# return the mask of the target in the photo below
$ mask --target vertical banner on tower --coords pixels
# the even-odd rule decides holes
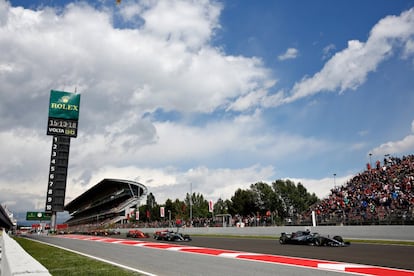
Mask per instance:
[[[165,217],[165,207],[160,207],[160,217],[163,218]]]
[[[48,183],[46,198],[45,212],[48,213],[59,212],[64,211],[64,205],[66,189],[67,172],[68,166],[70,146],[70,137],[77,137],[78,120],[80,103],[80,94],[51,90],[49,106],[49,111],[47,131],[47,135],[53,135],[52,144]]]

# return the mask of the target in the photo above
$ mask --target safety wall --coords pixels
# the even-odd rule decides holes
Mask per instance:
[[[0,237],[1,258],[0,260],[1,266],[0,275],[11,276],[15,275],[24,276],[34,275],[39,276],[49,276],[51,275],[46,268],[42,265],[30,255],[13,239],[9,237],[7,233],[4,230]]]
[[[286,226],[264,227],[259,226],[255,227],[195,227],[179,228],[179,231],[188,234],[193,234],[226,235],[251,236],[260,236],[279,237],[282,232],[290,233],[299,230],[303,230],[307,229],[313,232],[325,235],[339,235],[346,239],[367,240],[389,240],[410,241],[414,241],[414,226],[395,225],[379,226],[374,225],[372,226],[318,226],[314,227],[310,226]],[[161,230],[166,228],[142,228],[141,231],[148,233],[153,233],[157,230]],[[168,228],[171,230],[177,230],[177,228]]]

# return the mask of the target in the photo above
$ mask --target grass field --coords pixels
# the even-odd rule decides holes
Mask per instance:
[[[120,276],[143,275],[136,272],[131,271],[109,264],[61,249],[41,243],[24,238],[18,237],[13,238],[19,243],[21,247],[45,267],[47,268],[50,274],[58,276],[88,275],[94,275],[99,276],[103,275],[114,276],[112,275]]]

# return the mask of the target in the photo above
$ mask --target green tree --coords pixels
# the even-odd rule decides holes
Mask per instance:
[[[190,194],[187,193],[186,196],[185,202],[188,207],[188,209],[190,209],[190,205],[191,203],[192,217],[195,218],[206,218],[212,215],[208,212],[208,202],[201,193],[193,193],[191,196],[191,200],[190,198]]]
[[[228,205],[228,203],[232,203],[229,200],[225,201],[223,199],[219,198],[216,203],[215,203],[213,208],[214,210],[214,214],[228,214],[230,209]]]
[[[236,215],[237,214],[242,216],[255,215],[259,210],[256,205],[254,192],[251,190],[243,190],[239,188],[232,197],[231,199],[232,203],[232,215]]]
[[[275,221],[282,222],[287,218],[295,218],[301,213],[305,211],[319,200],[314,193],[311,195],[301,183],[296,184],[290,180],[282,180],[278,179],[270,185],[264,182],[259,182],[250,185],[250,189],[245,190],[241,189],[236,190],[233,196],[229,199],[224,200],[220,198],[214,205],[214,214],[225,214],[246,216],[257,215],[265,215],[270,211],[272,217]],[[208,202],[201,193],[197,193],[187,194],[183,202],[177,198],[174,202],[168,198],[164,204],[167,217],[171,211],[171,218],[173,221],[177,219],[189,220],[190,216],[190,202],[193,219],[211,217],[211,213],[208,210]],[[146,221],[146,211],[150,212],[150,220],[160,220],[159,206],[156,201],[154,196],[151,192],[147,197],[146,205],[140,207],[141,220]]]
[[[279,217],[283,220],[286,218],[293,218],[297,217],[300,213],[304,212],[309,206],[317,202],[319,200],[314,193],[312,194],[308,193],[305,187],[300,183],[296,186],[294,182],[290,180],[276,180],[272,185],[277,197],[280,201],[277,207],[277,213]]]
[[[155,207],[156,204],[157,206],[157,203],[155,199],[155,196],[151,193],[150,192],[147,196],[146,204],[149,209],[151,209]]]
[[[265,215],[267,211],[272,211],[270,212],[276,211],[279,200],[275,192],[272,187],[268,184],[263,182],[259,182],[255,184],[252,184],[250,187],[252,191],[255,195],[255,200],[256,206],[259,211],[261,215]]]
[[[238,211],[236,211],[233,203],[231,199],[227,199],[224,201],[224,205],[225,205],[227,209],[227,213],[232,215],[233,216],[238,213],[236,212]]]
[[[146,200],[146,204],[142,206],[139,208],[140,212],[140,220],[143,221],[149,221],[160,220],[159,207],[155,199],[155,196],[151,193],[149,193]]]
[[[185,202],[181,201],[177,198],[172,204],[172,218],[173,220],[180,219],[185,219],[187,218],[186,213],[186,207]]]

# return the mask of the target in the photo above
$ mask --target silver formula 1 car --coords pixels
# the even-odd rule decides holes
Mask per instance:
[[[178,242],[183,241],[190,241],[192,240],[190,236],[187,234],[183,234],[178,232],[171,231],[167,229],[165,230],[156,231],[154,234],[154,239],[159,240],[170,241],[174,241]]]
[[[340,247],[349,246],[351,242],[344,241],[342,237],[338,235],[332,237],[318,234],[319,233],[312,233],[307,230],[305,231],[297,231],[290,234],[285,233],[281,233],[279,240],[280,244],[291,244],[306,245],[321,246]]]

